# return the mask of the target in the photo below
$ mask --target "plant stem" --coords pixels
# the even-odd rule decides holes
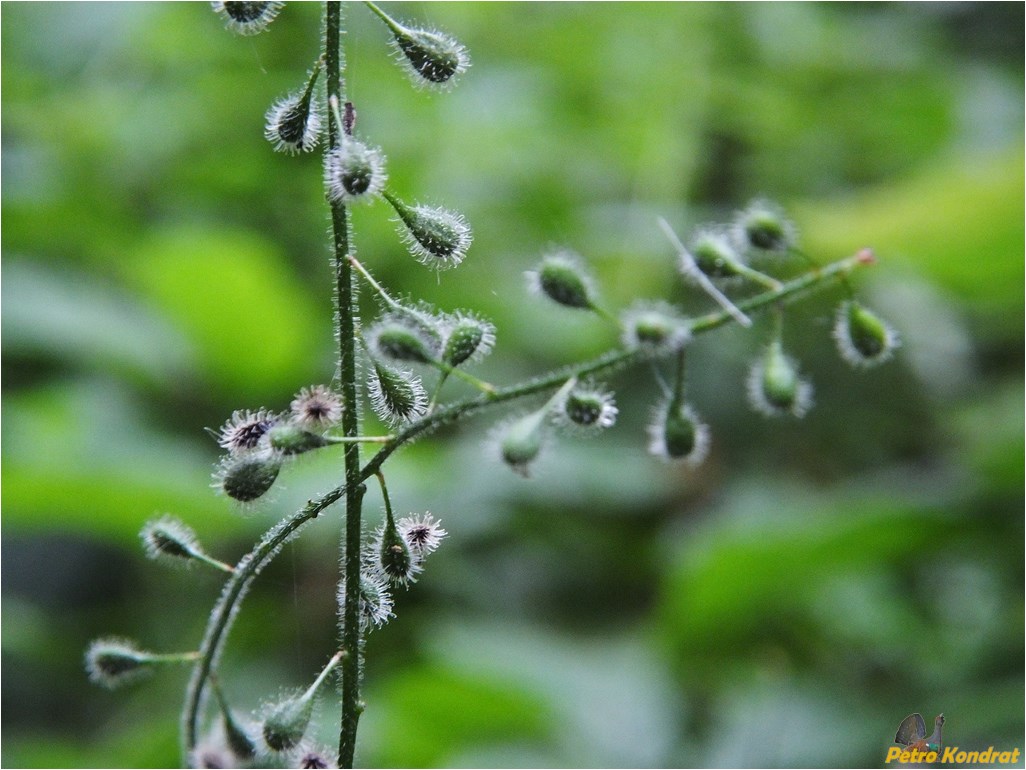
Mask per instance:
[[[296,531],[345,494],[346,488],[341,485],[316,500],[311,500],[301,509],[266,532],[251,552],[241,559],[236,566],[211,614],[199,652],[199,657],[188,686],[182,720],[183,749],[186,762],[198,739],[200,715],[205,698],[205,691],[238,610],[237,609],[251,582],[278,552],[280,548]]]
[[[360,478],[360,444],[354,441],[344,446],[345,506],[346,511],[343,556],[345,588],[342,611],[342,705],[338,762],[340,767],[350,768],[353,764],[357,726],[361,710],[359,673],[361,648],[359,610],[361,532],[361,510],[364,488]],[[356,288],[351,264],[348,259],[350,251],[348,217],[345,205],[331,201],[333,244],[336,278],[336,334],[339,345],[340,387],[344,406],[342,426],[344,436],[354,438],[359,435],[359,418],[356,388],[356,330],[355,326]],[[325,64],[329,105],[333,97],[337,104],[345,103],[342,91],[343,58],[341,54],[341,3],[332,0],[325,5]],[[337,144],[344,127],[337,124],[333,111],[328,109],[329,137],[325,151],[330,152]]]
[[[410,424],[389,439],[368,462],[352,476],[355,493],[351,493],[349,466],[346,472],[347,482],[313,500],[265,533],[252,551],[238,562],[211,614],[188,689],[183,717],[183,740],[186,760],[197,742],[200,716],[206,689],[241,601],[251,582],[298,530],[332,504],[345,497],[347,501],[347,523],[353,510],[359,512],[366,479],[377,473],[391,454],[417,436],[445,424],[458,421],[486,408],[563,386],[569,378],[610,373],[625,366],[645,360],[645,354],[631,350],[611,350],[588,362],[564,367],[540,378],[496,389],[493,394],[481,394],[441,408]],[[872,252],[864,251],[856,255],[813,270],[781,285],[779,289],[758,294],[738,303],[740,310],[751,311],[794,299],[835,278],[845,283],[848,275],[857,268],[873,264]],[[350,648],[343,633],[343,721],[340,739],[340,767],[351,766],[357,725],[361,706],[358,687],[359,635],[357,622],[355,646]],[[692,334],[701,334],[737,320],[734,313],[724,310],[699,317],[691,322]],[[359,585],[358,560],[354,580],[347,581],[347,599],[349,585]],[[347,681],[346,670],[351,664],[358,671]],[[347,696],[346,685],[353,687]]]

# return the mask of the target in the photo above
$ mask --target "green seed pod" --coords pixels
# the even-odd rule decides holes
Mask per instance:
[[[230,456],[223,461],[215,476],[217,485],[226,495],[241,502],[250,502],[259,498],[269,490],[278,476],[281,466],[281,457],[279,453],[265,451],[242,455]]]
[[[361,627],[366,630],[383,626],[393,615],[393,600],[387,584],[381,575],[379,570],[373,568],[362,570],[360,576],[360,597],[359,604],[361,623]],[[345,591],[346,583],[344,577],[339,586],[337,598],[340,607],[345,605]],[[363,556],[366,564],[373,564],[376,556],[365,552]]]
[[[420,379],[408,371],[399,371],[374,362],[369,384],[369,393],[372,407],[377,415],[386,423],[397,425],[414,420],[424,415],[427,407],[427,397]]]
[[[748,393],[750,402],[754,409],[768,416],[777,416],[785,414],[801,417],[811,408],[812,394],[812,386],[805,380],[800,377],[795,362],[784,354],[780,340],[774,340],[767,348],[762,358],[753,365],[748,380]]]
[[[194,531],[182,522],[172,516],[165,516],[147,522],[141,530],[140,535],[148,557],[155,560],[162,560],[181,565],[190,565],[196,556],[203,553]]]
[[[711,227],[700,228],[692,237],[688,250],[696,265],[703,273],[711,278],[731,278],[739,275],[739,268],[744,262],[734,246],[730,236],[723,228]]]
[[[244,760],[252,759],[257,754],[257,747],[247,728],[234,716],[219,686],[215,683],[213,688],[221,713],[224,738],[228,748],[236,758]]]
[[[322,436],[303,429],[297,425],[288,423],[282,423],[271,428],[268,433],[268,438],[271,448],[279,452],[283,455],[295,455],[326,446],[330,443]]]
[[[568,308],[595,310],[594,298],[595,292],[592,279],[587,274],[578,255],[565,250],[544,257],[536,269],[526,273],[530,290]]]
[[[642,302],[637,303],[622,314],[622,324],[624,329],[623,342],[627,348],[641,350],[657,355],[680,350],[691,340],[691,331],[687,321],[681,317],[674,307],[662,302]]]
[[[490,352],[494,344],[495,336],[495,329],[493,325],[472,315],[460,314],[450,320],[446,325],[446,335],[441,357],[442,361],[451,366],[455,367],[467,362],[480,360]]]
[[[387,179],[384,157],[377,148],[372,148],[348,136],[342,136],[338,147],[334,148],[327,156],[325,168],[325,183],[329,199],[335,203],[346,204],[369,201],[381,194]]]
[[[795,227],[775,204],[764,200],[755,200],[736,216],[735,229],[737,240],[749,248],[761,251],[785,252],[794,246],[796,239]]]
[[[615,424],[618,411],[612,394],[602,389],[582,384],[570,390],[557,404],[554,416],[557,423],[583,434],[591,434],[596,433]]]
[[[378,557],[378,562],[383,575],[394,585],[406,585],[411,582],[415,581],[416,576],[421,570],[421,566],[392,521],[387,521],[379,533],[376,542],[376,549]]]
[[[409,206],[393,195],[386,192],[385,196],[396,212],[401,228],[401,235],[412,256],[423,264],[438,269],[445,269],[457,266],[463,261],[472,242],[472,233],[469,225],[461,214],[441,208],[422,205]]]
[[[313,709],[313,698],[304,696],[284,700],[272,705],[264,720],[262,731],[266,743],[273,751],[287,751],[299,744],[305,734],[311,718]]]
[[[839,351],[843,359],[856,368],[869,368],[889,360],[900,343],[896,332],[876,315],[855,301],[846,301],[838,308],[833,333]]]
[[[544,424],[547,411],[543,409],[508,423],[500,432],[499,443],[502,459],[516,472],[526,477],[531,463],[540,455],[544,441]]]
[[[133,641],[115,638],[101,638],[92,642],[87,650],[85,658],[85,666],[91,681],[109,689],[117,687],[132,681],[150,672],[153,662],[153,655],[138,648]]]
[[[273,144],[276,151],[292,154],[311,151],[316,147],[322,122],[319,102],[313,99],[314,88],[320,71],[319,61],[310,76],[306,87],[301,93],[291,94],[275,102],[265,115],[265,137]]]
[[[413,327],[409,320],[401,316],[393,314],[386,316],[376,323],[368,333],[369,344],[375,357],[399,361],[408,361],[427,364],[436,360],[435,351],[436,347],[435,340],[428,341],[422,328]]]
[[[649,450],[651,454],[673,462],[682,462],[692,467],[700,466],[709,452],[710,434],[708,426],[700,420],[696,412],[689,406],[679,401],[667,400],[655,409],[652,421],[649,426]]]

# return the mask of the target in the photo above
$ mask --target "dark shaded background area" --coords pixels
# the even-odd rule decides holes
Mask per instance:
[[[359,762],[369,766],[876,766],[907,713],[947,714],[946,742],[966,749],[1023,746],[1023,4],[391,4],[391,11],[451,30],[469,46],[475,64],[452,94],[416,92],[389,59],[384,30],[361,5],[347,10],[350,83],[362,134],[387,152],[392,186],[403,196],[460,208],[475,226],[476,242],[464,266],[436,277],[403,253],[383,203],[353,213],[359,255],[397,293],[485,313],[499,328],[497,352],[476,373],[503,384],[599,353],[617,340],[614,330],[528,297],[522,275],[551,243],[585,254],[612,309],[652,296],[704,307],[680,282],[656,218],[663,215],[682,232],[766,194],[792,211],[806,251],[824,262],[872,245],[881,263],[856,280],[860,295],[899,329],[905,344],[893,363],[867,374],[839,362],[829,336],[837,289],[794,307],[786,339],[815,383],[817,407],[801,422],[769,422],[747,409],[743,382],[748,363],[770,334],[768,323],[702,337],[690,357],[690,394],[714,432],[712,457],[695,473],[647,457],[644,424],[660,392],[648,368],[615,376],[620,422],[599,440],[561,440],[532,480],[518,479],[481,450],[495,413],[435,434],[399,454],[388,467],[393,502],[403,511],[432,511],[451,534],[414,590],[397,598],[397,619],[370,638]],[[271,100],[300,85],[320,39],[317,5],[290,4],[264,36],[231,36],[206,4],[2,4],[3,765],[8,766],[165,766],[177,763],[177,715],[187,673],[174,669],[115,694],[89,686],[81,667],[85,645],[99,634],[122,634],[160,651],[194,648],[221,583],[215,574],[170,571],[144,560],[136,533],[154,513],[171,512],[193,525],[212,554],[233,561],[283,512],[333,485],[342,461],[334,452],[288,469],[275,502],[242,515],[208,488],[216,447],[207,434],[238,408],[284,408],[296,389],[332,377],[331,287],[319,156],[276,156],[262,137],[262,117]],[[319,520],[263,574],[243,609],[224,663],[225,688],[242,709],[310,678],[333,645],[338,511]],[[338,709],[321,704],[322,741],[332,746]]]

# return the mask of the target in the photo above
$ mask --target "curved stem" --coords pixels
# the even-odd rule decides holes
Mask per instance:
[[[332,490],[318,499],[309,501],[304,507],[266,532],[252,551],[240,560],[225,586],[208,622],[196,665],[188,687],[182,719],[183,723],[184,753],[186,759],[197,743],[199,730],[199,719],[205,699],[206,690],[240,603],[252,581],[286,541],[307,522],[315,518],[327,507],[341,498],[346,490],[344,486]]]

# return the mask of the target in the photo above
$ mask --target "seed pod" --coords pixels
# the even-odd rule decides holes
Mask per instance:
[[[377,415],[386,423],[397,425],[415,420],[425,414],[427,406],[427,397],[420,379],[410,372],[397,370],[374,362],[369,384],[369,393],[372,407]]]
[[[764,200],[755,200],[737,215],[734,224],[736,239],[743,247],[766,252],[785,252],[794,246],[796,239],[796,230],[793,223],[785,217],[781,209],[771,202]]]
[[[264,720],[262,731],[266,743],[273,751],[286,751],[295,747],[303,739],[311,718],[313,709],[313,699],[304,695],[283,700],[271,706]]]
[[[359,141],[347,136],[342,136],[338,147],[334,148],[327,156],[325,170],[325,183],[329,199],[335,203],[346,204],[369,201],[380,195],[387,180],[384,157],[377,148],[371,148]]]
[[[263,31],[277,15],[284,4],[283,2],[250,2],[216,1],[211,3],[213,10],[225,19],[227,28],[238,34],[248,36],[257,34]]]
[[[446,323],[445,342],[442,351],[441,360],[453,368],[469,361],[477,361],[485,357],[492,349],[495,339],[495,328],[491,323],[469,314],[458,314]]]
[[[659,355],[680,350],[691,340],[691,331],[687,321],[681,317],[674,307],[662,302],[639,302],[622,314],[622,324],[624,328],[623,343],[628,349],[637,349],[655,355]]]
[[[247,454],[226,457],[215,474],[216,485],[227,495],[240,502],[250,502],[259,498],[269,490],[278,476],[281,466],[281,455],[277,452],[264,451]]]
[[[410,206],[386,191],[385,196],[397,213],[402,238],[413,257],[423,264],[438,269],[448,269],[459,265],[465,258],[473,239],[471,228],[460,213],[437,207],[418,205]]]
[[[667,399],[654,410],[652,420],[649,426],[649,453],[668,461],[684,463],[692,467],[700,465],[709,453],[710,433],[708,426],[702,422],[693,408],[682,402]]]
[[[749,375],[747,391],[751,405],[757,411],[767,416],[777,416],[788,414],[801,418],[808,411],[812,403],[812,385],[799,376],[797,365],[791,358],[784,354],[780,340],[774,340],[767,348],[763,356],[753,365]]]
[[[833,335],[842,358],[851,365],[857,368],[870,368],[888,360],[893,356],[893,351],[900,346],[900,341],[896,332],[875,314],[855,301],[846,301],[839,306],[836,316]]]
[[[527,273],[528,284],[531,291],[547,298],[556,303],[568,308],[595,310],[595,291],[593,281],[584,268],[580,257],[571,251],[563,250],[544,257],[536,269]]]

